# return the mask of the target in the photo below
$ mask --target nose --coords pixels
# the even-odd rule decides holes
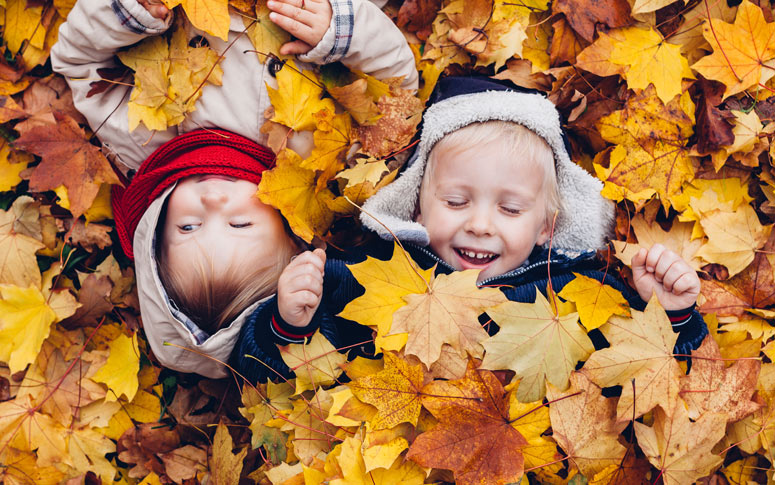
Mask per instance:
[[[487,207],[474,207],[470,213],[465,226],[465,230],[470,233],[477,236],[489,236],[494,234],[494,230],[492,222],[492,215],[490,211]]]
[[[226,202],[228,198],[226,193],[221,191],[213,190],[208,190],[201,195],[201,200],[203,205],[208,208],[215,208],[223,206]]]

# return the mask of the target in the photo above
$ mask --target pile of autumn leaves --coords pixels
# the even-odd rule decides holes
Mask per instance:
[[[341,316],[372,327],[381,360],[349,359],[320,336],[280,351],[297,378],[289,382],[242,386],[241,397],[232,382],[198,380],[156,367],[138,330],[138,314],[133,272],[111,255],[109,185],[118,182],[75,109],[64,81],[42,68],[72,3],[5,0],[2,5],[4,57],[0,62],[0,209],[0,432],[0,481],[11,483],[108,482],[127,483],[236,483],[239,477],[261,483],[510,483],[522,477],[542,483],[638,483],[688,483],[709,475],[732,484],[772,479],[775,443],[773,374],[775,299],[774,237],[775,183],[772,136],[775,21],[769,4],[652,0],[528,0],[411,0],[385,8],[411,40],[423,83],[417,95],[401,89],[399,80],[381,81],[334,66],[315,74],[289,61],[277,75],[278,90],[269,89],[274,112],[263,129],[279,162],[262,180],[258,196],[281,211],[300,238],[342,242],[359,204],[394,178],[415,130],[423,104],[440,74],[483,73],[546,92],[566,117],[573,159],[605,182],[604,195],[618,202],[616,240],[607,260],[627,265],[638,248],[662,242],[704,273],[700,307],[712,334],[692,357],[691,372],[671,354],[676,337],[657,301],[635,312],[613,288],[579,276],[557,295],[550,288],[533,303],[506,302],[498,289],[475,287],[476,275],[465,272],[436,277],[420,269],[397,247],[390,261],[368,260],[350,268],[367,293],[347,305]],[[219,55],[207,46],[190,45],[178,25],[168,37],[153,37],[118,56],[134,73],[129,122],[160,130],[178,123],[194,108],[203,84],[220,84]],[[276,53],[289,36],[271,24],[263,2],[205,0],[181,2],[191,23],[212,35],[226,37],[229,5],[244,14],[246,31],[258,53]],[[288,136],[310,130],[316,146],[306,159],[286,148]],[[128,71],[120,69],[93,83],[95,94],[122,80]],[[612,346],[595,351],[586,332],[600,330]],[[484,312],[501,330],[490,338],[476,318]]]

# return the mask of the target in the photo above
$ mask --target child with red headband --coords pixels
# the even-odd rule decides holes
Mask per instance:
[[[116,227],[123,251],[134,260],[143,326],[154,354],[165,367],[215,377],[226,376],[225,366],[246,317],[275,290],[280,272],[299,248],[279,213],[254,197],[262,172],[274,165],[274,154],[264,146],[266,135],[259,133],[269,104],[265,84],[277,87],[273,75],[278,63],[260,64],[244,31],[243,18],[232,12],[230,33],[226,41],[191,27],[187,32],[222,55],[223,86],[205,85],[195,108],[180,125],[153,133],[141,126],[130,132],[128,122],[129,85],[116,84],[104,92],[89,96],[89,82],[102,77],[97,69],[115,67],[114,53],[149,36],[163,34],[172,23],[172,13],[154,0],[78,0],[59,32],[59,41],[51,51],[52,69],[66,76],[76,104],[116,162],[135,174],[126,188],[114,188],[112,202]],[[340,61],[349,67],[383,78],[404,77],[404,87],[416,89],[418,77],[412,53],[399,30],[375,5],[363,0],[268,0],[271,20],[298,39],[281,47],[280,54],[297,54],[300,60],[320,64]],[[311,139],[298,135],[289,140],[289,146],[303,155],[311,150]],[[373,32],[380,32],[380,42],[373,42]]]

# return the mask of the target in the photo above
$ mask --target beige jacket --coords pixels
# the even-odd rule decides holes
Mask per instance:
[[[231,45],[220,63],[224,73],[222,86],[205,85],[195,110],[180,125],[153,134],[141,125],[129,133],[127,101],[131,87],[116,84],[103,93],[87,98],[90,82],[100,79],[97,69],[115,67],[114,53],[119,49],[133,44],[148,36],[164,33],[171,23],[152,18],[135,0],[79,0],[59,31],[59,39],[50,52],[53,70],[66,77],[71,88],[75,105],[85,116],[106,150],[129,169],[137,169],[154,150],[179,134],[205,127],[217,127],[238,133],[262,144],[266,143],[266,135],[260,133],[266,110],[270,105],[265,84],[277,88],[276,80],[269,73],[268,65],[259,62],[249,39],[240,33],[244,30],[243,18],[233,13],[228,42],[192,28],[189,36],[203,36],[214,50],[222,54]],[[163,204],[172,188],[151,204],[143,216],[134,236],[135,269],[144,329],[154,354],[163,365],[179,371],[192,372],[215,378],[228,375],[221,362],[227,362],[245,319],[260,302],[250,306],[232,323],[202,341],[186,325],[184,316],[176,317],[159,279],[154,248],[154,235]],[[417,89],[418,78],[413,55],[401,33],[379,8],[365,0],[331,0],[334,13],[329,29],[320,43],[300,60],[319,64],[340,61],[349,67],[382,78],[401,76],[405,78],[404,87]],[[289,145],[300,153],[309,153],[312,138],[297,135]]]

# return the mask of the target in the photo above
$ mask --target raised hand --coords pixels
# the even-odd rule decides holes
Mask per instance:
[[[654,293],[663,307],[667,310],[679,310],[688,308],[695,304],[700,291],[700,281],[695,271],[678,255],[660,244],[656,244],[648,250],[642,248],[632,259],[631,266],[635,287],[642,299],[647,302]]]
[[[269,0],[266,5],[271,11],[270,18],[273,22],[296,38],[297,40],[284,44],[280,50],[282,55],[305,54],[320,42],[329,27],[332,15],[332,8],[328,0]]]
[[[278,310],[281,318],[290,325],[298,327],[303,327],[309,324],[320,303],[322,295],[324,269],[326,258],[325,252],[321,249],[317,249],[313,252],[307,251],[294,258],[283,271],[279,279],[277,292]]]

